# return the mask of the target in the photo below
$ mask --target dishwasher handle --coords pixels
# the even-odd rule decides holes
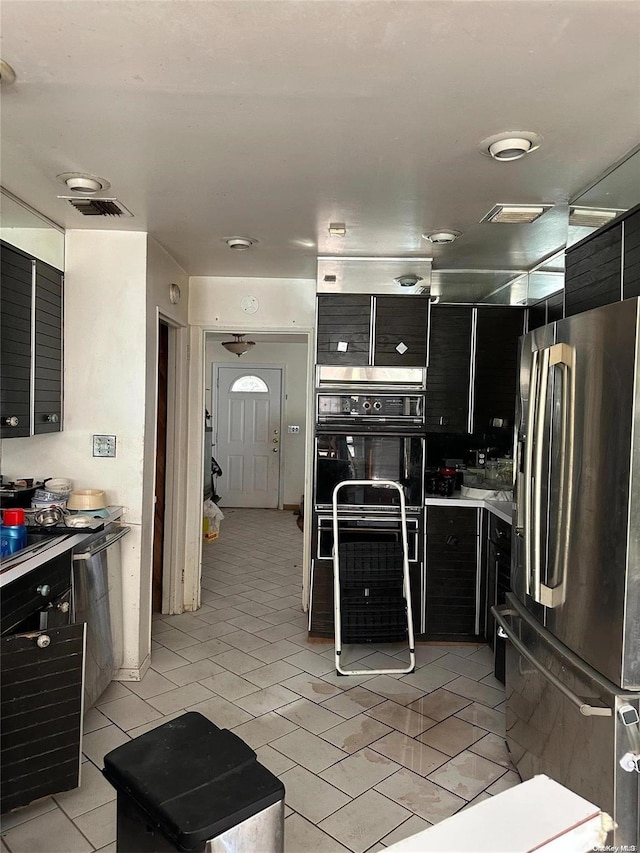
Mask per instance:
[[[492,606],[491,612],[500,627],[519,654],[535,667],[546,679],[574,705],[578,708],[581,714],[585,716],[612,716],[612,709],[608,707],[600,707],[589,705],[573,692],[549,670],[536,659],[516,635],[505,620],[503,615],[518,615],[513,611],[504,611]]]
[[[86,561],[96,556],[121,539],[129,532],[131,528],[127,526],[121,526],[118,531],[101,540],[94,548],[90,548],[83,552],[78,553],[74,553],[73,561]]]

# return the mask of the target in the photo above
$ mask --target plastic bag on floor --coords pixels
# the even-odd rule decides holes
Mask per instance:
[[[203,502],[203,535],[206,540],[212,540],[218,538],[219,535],[220,521],[224,519],[224,515],[218,506],[212,500],[208,499]]]

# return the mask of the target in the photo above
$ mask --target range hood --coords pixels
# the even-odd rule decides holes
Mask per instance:
[[[317,256],[317,293],[352,293],[398,295],[412,295],[429,294],[430,288],[432,257],[360,257],[338,256]]]

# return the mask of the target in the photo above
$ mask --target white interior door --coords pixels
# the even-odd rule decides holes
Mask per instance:
[[[281,440],[281,400],[282,372],[280,368],[217,366],[217,404],[214,455],[223,472],[217,483],[217,489],[223,506],[278,508]]]

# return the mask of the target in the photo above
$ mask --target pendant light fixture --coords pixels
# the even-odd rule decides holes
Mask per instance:
[[[225,341],[221,342],[221,345],[230,352],[237,355],[239,357],[247,352],[256,345],[254,341],[244,341],[244,334],[240,334],[232,333],[234,340],[232,341]]]

